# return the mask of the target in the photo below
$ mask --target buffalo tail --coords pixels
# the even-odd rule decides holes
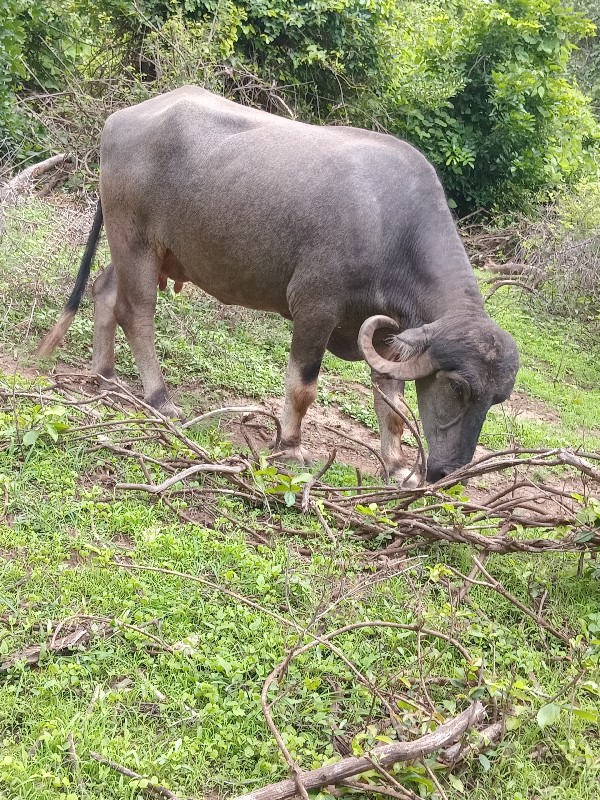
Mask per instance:
[[[72,322],[80,305],[83,294],[89,278],[92,262],[98,245],[99,237],[103,221],[101,202],[99,200],[92,225],[73,290],[58,321],[48,333],[42,339],[36,351],[37,356],[43,358],[50,357],[56,348],[60,344]]]

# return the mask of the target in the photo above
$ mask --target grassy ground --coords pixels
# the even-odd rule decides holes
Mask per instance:
[[[447,641],[398,630],[364,630],[341,636],[337,643],[368,679],[396,695],[397,732],[388,715],[332,652],[321,646],[294,661],[275,692],[274,718],[293,757],[307,770],[390,737],[412,738],[428,728],[427,693],[440,718],[463,710],[474,696],[514,712],[510,730],[503,741],[450,774],[436,761],[395,768],[395,778],[419,797],[440,800],[467,796],[480,800],[591,800],[597,798],[600,761],[599,717],[600,585],[593,561],[579,571],[575,555],[493,556],[487,566],[508,590],[533,609],[544,596],[544,616],[573,640],[570,648],[552,638],[497,593],[474,586],[469,602],[455,608],[447,585],[455,582],[447,567],[469,572],[471,551],[457,545],[422,548],[396,567],[404,572],[377,584],[378,571],[362,545],[342,529],[328,537],[316,518],[273,506],[257,509],[229,496],[211,497],[195,523],[187,523],[161,500],[143,493],[116,491],[115,483],[145,480],[138,463],[100,448],[96,437],[81,439],[82,413],[74,406],[43,407],[34,397],[40,386],[30,354],[41,332],[50,326],[71,287],[88,222],[72,209],[32,202],[11,213],[0,249],[3,304],[0,314],[1,387],[27,389],[32,396],[4,400],[0,428],[0,663],[28,645],[49,643],[58,623],[81,614],[112,621],[110,633],[73,652],[58,654],[42,648],[38,665],[12,664],[0,674],[0,797],[75,800],[138,797],[140,785],[89,758],[94,750],[185,796],[237,795],[289,774],[259,708],[263,681],[297,637],[267,612],[306,625],[323,608],[335,606],[322,620],[322,632],[368,618],[423,624],[458,639],[470,654],[469,662]],[[515,400],[489,417],[482,440],[487,447],[571,445],[600,450],[600,372],[597,343],[582,345],[578,332],[535,317],[514,293],[494,296],[491,311],[518,339],[523,359]],[[277,318],[219,306],[199,293],[162,296],[157,319],[159,356],[187,411],[199,413],[238,396],[263,400],[280,395],[289,339],[288,325]],[[366,369],[327,356],[318,407],[350,420],[359,436],[376,426],[370,403],[365,402]],[[90,364],[91,304],[86,300],[59,358],[77,370]],[[114,559],[200,576],[253,600],[265,610],[254,609],[184,577],[115,568]],[[226,425],[216,424],[195,430],[194,439],[217,459],[236,452]],[[136,381],[130,354],[122,340],[117,354],[121,372]],[[344,485],[354,481],[354,471],[340,463],[327,477]],[[274,533],[270,523],[304,532],[300,537]],[[97,405],[100,421],[124,416]],[[186,497],[172,493],[169,500],[184,514]],[[71,736],[78,756],[78,767],[68,749]],[[152,455],[157,445],[137,443]]]

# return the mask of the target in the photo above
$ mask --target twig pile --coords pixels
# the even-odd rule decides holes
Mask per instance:
[[[397,485],[338,487],[326,483],[325,474],[335,456],[295,495],[294,506],[305,513],[314,513],[327,534],[334,537],[333,528],[364,540],[388,541],[388,547],[376,554],[388,556],[424,542],[465,543],[481,553],[582,552],[600,547],[600,528],[593,498],[600,485],[600,453],[577,453],[564,448],[546,449],[515,449],[487,454],[434,485],[408,489]],[[221,408],[208,412],[182,425],[162,416],[119,384],[110,392],[94,393],[78,374],[60,376],[54,385],[34,392],[0,390],[0,396],[14,403],[19,397],[35,398],[42,406],[60,403],[77,409],[83,424],[71,426],[67,435],[73,440],[88,443],[93,451],[108,451],[138,462],[147,482],[141,483],[115,483],[112,490],[145,492],[159,497],[187,522],[193,522],[194,512],[205,509],[207,497],[232,496],[265,510],[261,543],[271,530],[306,537],[306,530],[285,529],[272,521],[271,506],[285,506],[290,497],[272,490],[255,477],[264,464],[277,455],[261,456],[247,434],[252,456],[237,455],[216,462],[187,432],[192,426],[226,414],[241,416],[243,426],[250,416],[263,415],[271,419],[276,429],[276,446],[280,435],[279,421],[269,412],[254,406]],[[457,492],[456,485],[479,481],[484,477],[494,477],[495,489],[477,490],[478,500],[468,498],[468,488]],[[136,414],[107,420],[95,407],[101,402],[122,413],[124,404]],[[183,496],[187,504],[185,513],[173,503]],[[546,476],[542,481],[536,477],[542,470]]]

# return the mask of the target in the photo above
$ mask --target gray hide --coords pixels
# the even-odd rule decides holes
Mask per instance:
[[[367,355],[376,385],[392,400],[399,399],[405,380],[417,379],[419,405],[429,449],[428,479],[433,481],[471,460],[483,421],[491,404],[508,398],[519,362],[513,341],[485,315],[482,299],[434,169],[415,148],[390,136],[351,128],[311,126],[236,104],[190,85],[112,114],[105,124],[101,142],[101,204],[113,263],[95,282],[94,373],[110,378],[114,376],[114,336],[117,323],[122,327],[133,350],[148,403],[165,413],[176,416],[154,348],[154,319],[157,285],[169,277],[177,282],[190,281],[224,303],[276,312],[293,321],[291,352],[287,370],[282,445],[288,455],[302,459],[301,422],[316,393],[316,383],[325,349],[349,361]],[[405,474],[400,442],[402,424],[376,392],[375,402],[381,430],[382,454],[391,475],[400,478]],[[391,319],[375,321],[357,344],[361,324],[377,314]],[[398,338],[386,338],[396,330],[407,331]]]

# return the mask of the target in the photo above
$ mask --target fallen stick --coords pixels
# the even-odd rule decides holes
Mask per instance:
[[[329,454],[327,461],[321,469],[305,484],[302,495],[301,507],[304,514],[308,513],[309,508],[310,492],[313,487],[323,476],[329,469],[335,460],[337,453],[335,446]]]
[[[90,751],[89,754],[92,759],[116,771],[125,776],[138,781],[147,780],[141,775],[109,759],[94,751]],[[175,794],[161,785],[148,783],[148,785],[141,788],[141,792],[170,800],[184,800]]]
[[[0,189],[0,201],[4,200],[12,194],[16,193],[24,189],[30,181],[39,176],[46,173],[68,160],[69,156],[65,154],[59,154],[48,158],[43,161],[28,167],[6,182]]]
[[[477,732],[472,742],[458,742],[445,749],[440,755],[440,760],[450,765],[453,765],[465,759],[471,755],[481,752],[492,744],[500,740],[505,732],[506,728],[506,724],[504,719],[488,726],[482,730]]]
[[[491,589],[497,592],[534,621],[540,627],[548,632],[563,643],[566,647],[570,647],[570,640],[569,636],[556,629],[542,618],[540,618],[510,592],[486,570],[482,563],[474,556],[473,563],[487,579],[487,581],[482,581],[462,575],[463,579],[470,584],[480,586]],[[458,573],[455,569],[451,567],[452,571]]]
[[[347,779],[372,769],[373,759],[379,765],[384,768],[400,762],[411,762],[428,756],[438,749],[447,747],[457,742],[469,728],[483,719],[485,711],[481,703],[477,702],[453,719],[441,725],[433,732],[411,742],[397,742],[376,747],[366,756],[345,758],[338,762],[302,774],[302,783],[307,790],[320,789],[329,785],[335,785]],[[298,790],[296,780],[287,779],[237,797],[233,800],[286,800],[296,795]]]
[[[474,564],[465,582],[456,595],[456,604],[458,605],[464,601],[472,584],[471,581],[477,578],[480,571],[480,566],[486,562],[490,555],[488,551],[484,551],[480,554],[479,561]]]
[[[122,483],[116,484],[115,488],[123,490],[133,490],[144,491],[155,494],[162,492],[174,485],[183,481],[195,474],[208,472],[234,475],[245,471],[247,465],[238,465],[200,464],[191,467],[175,475],[158,485],[146,484],[138,484]]]
[[[268,417],[274,421],[276,428],[276,438],[273,447],[274,451],[278,450],[281,439],[281,424],[277,416],[263,408],[256,406],[233,406],[229,407],[224,407],[213,410],[197,416],[190,420],[183,423],[180,427],[184,430],[203,421],[225,414],[232,413],[242,413],[245,417],[249,417],[255,414],[261,414]]]

